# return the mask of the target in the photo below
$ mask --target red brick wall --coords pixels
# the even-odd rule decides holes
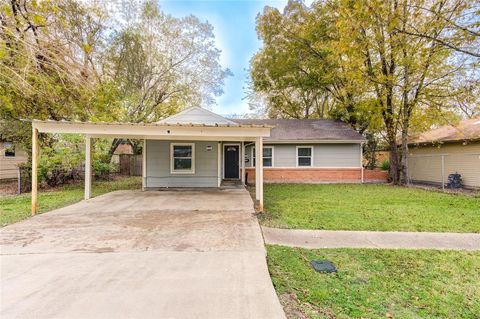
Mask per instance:
[[[361,168],[264,168],[264,183],[337,183],[361,182]],[[386,181],[387,177],[386,172],[378,171],[364,170],[364,181]],[[255,184],[255,168],[245,168],[248,175],[247,184]]]
[[[364,171],[364,181],[371,182],[377,181],[382,182],[386,182],[388,179],[388,173],[387,171],[383,171],[379,169],[370,170],[366,169]]]

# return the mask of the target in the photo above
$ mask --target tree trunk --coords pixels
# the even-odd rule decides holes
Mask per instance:
[[[390,159],[389,157],[390,165],[390,176],[394,185],[399,185],[400,183],[399,175],[398,150],[397,146],[396,141],[392,141],[394,142],[391,142],[389,147],[390,149]]]
[[[111,159],[114,153],[118,146],[122,143],[123,139],[115,138],[114,138],[111,145],[110,149],[108,153],[109,162],[111,162]]]
[[[402,130],[401,141],[402,147],[401,152],[402,150],[401,157],[401,175],[402,181],[405,185],[409,185],[411,183],[409,175],[408,160],[408,142],[409,124],[410,114],[409,109],[407,104],[404,114],[405,112],[404,117],[402,125]]]
[[[408,165],[408,135],[406,131],[402,131],[402,143],[401,164],[401,174],[403,184],[408,185],[410,184],[409,170]]]

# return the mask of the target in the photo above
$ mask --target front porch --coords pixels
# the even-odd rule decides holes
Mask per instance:
[[[245,184],[245,161],[241,159],[245,157],[245,145],[252,143],[241,141],[206,141],[186,140],[172,141],[147,139],[144,145],[144,189],[149,189],[179,187],[221,187],[224,182],[229,184],[236,183],[241,185]]]

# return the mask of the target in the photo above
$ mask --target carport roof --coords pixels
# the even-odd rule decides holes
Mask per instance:
[[[246,141],[251,141],[258,137],[269,137],[272,126],[268,125],[256,125],[248,124],[244,125],[224,123],[206,123],[202,124],[188,123],[134,123],[112,122],[94,122],[39,120],[31,120],[33,128],[44,133],[71,133],[84,134],[94,138],[101,137],[118,137],[144,139],[157,139],[180,140],[184,139],[195,140],[202,140],[223,141],[227,140]]]
[[[188,123],[184,122],[170,123],[158,122],[150,123],[120,122],[90,121],[72,121],[62,120],[58,121],[52,120],[42,120],[35,119],[31,120],[23,120],[25,121],[35,123],[52,124],[61,124],[84,125],[119,125],[127,127],[129,126],[144,127],[148,126],[149,127],[232,127],[255,128],[271,128],[276,127],[272,125],[260,124],[241,124],[235,123],[231,124],[223,123],[202,123],[204,124],[196,123]]]

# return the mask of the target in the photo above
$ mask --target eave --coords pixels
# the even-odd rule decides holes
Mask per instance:
[[[120,137],[144,139],[160,139],[177,140],[187,138],[193,140],[252,140],[257,137],[269,137],[272,126],[264,125],[242,125],[218,124],[214,125],[194,124],[184,124],[138,123],[100,122],[55,121],[49,120],[45,121],[37,120],[31,120],[32,127],[43,133],[70,133],[83,134],[93,137]]]

